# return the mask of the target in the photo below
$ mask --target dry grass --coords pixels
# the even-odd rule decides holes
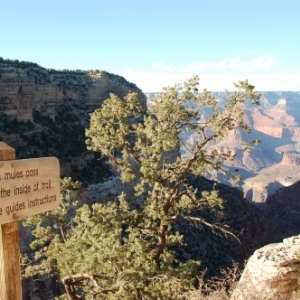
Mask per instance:
[[[187,293],[186,299],[193,300],[223,300],[230,299],[230,297],[237,284],[238,281],[241,275],[241,271],[237,263],[233,263],[233,266],[224,270],[221,270],[221,274],[220,277],[214,277],[208,280],[204,280],[205,272],[203,273],[201,278],[199,278],[199,286],[197,290]]]

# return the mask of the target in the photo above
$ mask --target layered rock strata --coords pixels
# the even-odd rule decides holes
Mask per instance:
[[[281,162],[272,166],[265,168],[259,172],[259,174],[254,177],[249,178],[244,181],[243,190],[245,198],[254,203],[265,203],[266,199],[271,195],[275,193],[279,188],[290,186],[300,180],[300,154],[293,152],[287,152],[283,154]]]
[[[138,92],[141,100],[146,106],[146,97],[136,85],[125,80],[123,77],[103,71],[64,71],[48,70],[32,63],[23,63],[0,59],[0,111],[17,118],[19,120],[33,120],[32,114],[34,110],[39,110],[43,115],[48,115],[53,118],[56,113],[56,106],[68,100],[86,104],[91,111],[99,107],[103,101],[108,97],[110,93],[114,93],[120,97],[124,97],[129,91]]]

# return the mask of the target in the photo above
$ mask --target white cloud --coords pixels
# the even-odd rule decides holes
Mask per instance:
[[[230,59],[222,60],[220,61],[215,63],[214,66],[216,68],[236,68],[240,66],[240,60],[237,58],[232,58],[234,59]]]
[[[199,62],[201,63],[196,63],[187,65],[182,68],[183,71],[188,72],[196,72],[205,70],[213,68],[213,64],[210,62]]]
[[[236,69],[244,70],[245,69],[264,69],[272,67],[275,64],[276,60],[274,56],[263,55],[256,57],[249,60],[242,60],[239,58],[233,58],[225,59],[217,61],[201,62],[187,65],[182,70],[189,71],[196,71],[211,70],[217,69],[221,70]]]
[[[137,86],[143,90],[143,92],[158,92],[162,90],[162,87],[169,86],[188,78],[188,77],[180,75],[177,73],[164,72],[158,71],[159,72],[148,71],[150,72],[142,71],[134,71],[130,70],[132,71],[127,71],[119,74],[123,76],[128,80],[135,83]]]
[[[173,85],[173,84],[189,78],[195,75],[199,75],[200,79],[200,88],[206,88],[212,91],[222,91],[226,89],[230,90],[233,89],[233,83],[242,80],[248,79],[250,83],[254,85],[257,90],[264,91],[280,90],[283,91],[291,90],[295,91],[300,90],[300,85],[299,81],[300,75],[300,70],[296,71],[282,70],[278,69],[276,57],[268,55],[262,55],[248,59],[242,59],[237,57],[214,61],[198,62],[180,67],[170,67],[173,66],[162,62],[155,63],[149,71],[150,72],[133,70],[124,72],[120,74],[130,81],[135,83],[145,92],[156,92],[161,91],[163,86]]]
[[[252,58],[254,59],[250,60],[249,64],[248,64],[250,68],[259,68],[264,69],[272,67],[275,64],[276,60],[274,56],[271,56],[263,55],[256,58]]]
[[[177,67],[173,65],[164,63],[165,62],[160,61],[159,62],[155,62],[152,66],[152,69],[168,70],[170,71],[173,70],[177,69]]]

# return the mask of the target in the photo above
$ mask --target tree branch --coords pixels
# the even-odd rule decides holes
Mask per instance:
[[[216,229],[220,231],[226,235],[224,236],[229,236],[233,238],[239,242],[240,243],[241,243],[239,238],[234,234],[225,228],[216,224],[212,224],[208,222],[204,219],[200,217],[194,217],[181,215],[177,215],[170,218],[174,219],[172,220],[179,219],[184,219],[186,220],[198,222],[207,226],[211,228],[214,233]]]

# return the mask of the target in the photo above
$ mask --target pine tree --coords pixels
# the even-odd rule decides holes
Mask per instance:
[[[66,289],[66,299],[185,299],[184,293],[193,289],[200,262],[191,260],[181,261],[175,251],[183,245],[183,236],[176,232],[174,225],[186,220],[208,226],[213,230],[228,235],[233,235],[227,228],[216,224],[211,224],[204,219],[193,215],[195,211],[205,208],[223,207],[223,202],[216,190],[203,192],[201,197],[197,197],[197,190],[190,185],[187,180],[189,173],[200,177],[204,172],[212,170],[223,171],[222,165],[225,160],[234,158],[234,153],[208,150],[208,146],[226,139],[229,132],[238,128],[247,132],[251,132],[244,119],[244,106],[247,99],[253,104],[258,104],[260,96],[246,80],[235,85],[236,91],[231,93],[226,92],[226,102],[220,107],[217,98],[207,91],[198,92],[199,81],[197,76],[188,81],[168,87],[153,100],[149,108],[145,110],[139,100],[137,93],[130,93],[122,99],[113,94],[103,103],[102,107],[91,114],[90,126],[86,131],[88,149],[102,153],[106,157],[124,182],[130,182],[134,185],[135,197],[131,198],[123,192],[119,197],[117,203],[95,204],[91,207],[84,206],[75,210],[66,209],[41,217],[33,217],[28,221],[35,226],[36,240],[33,245],[37,250],[37,263],[27,267],[27,275],[48,273],[59,276]],[[183,134],[196,133],[200,136],[195,144],[189,145],[185,142]],[[187,159],[177,155],[170,157],[170,153],[178,153],[181,148],[190,153]],[[71,209],[73,201],[65,197],[63,203]],[[55,227],[45,226],[51,219]],[[202,117],[204,110],[207,117]]]

